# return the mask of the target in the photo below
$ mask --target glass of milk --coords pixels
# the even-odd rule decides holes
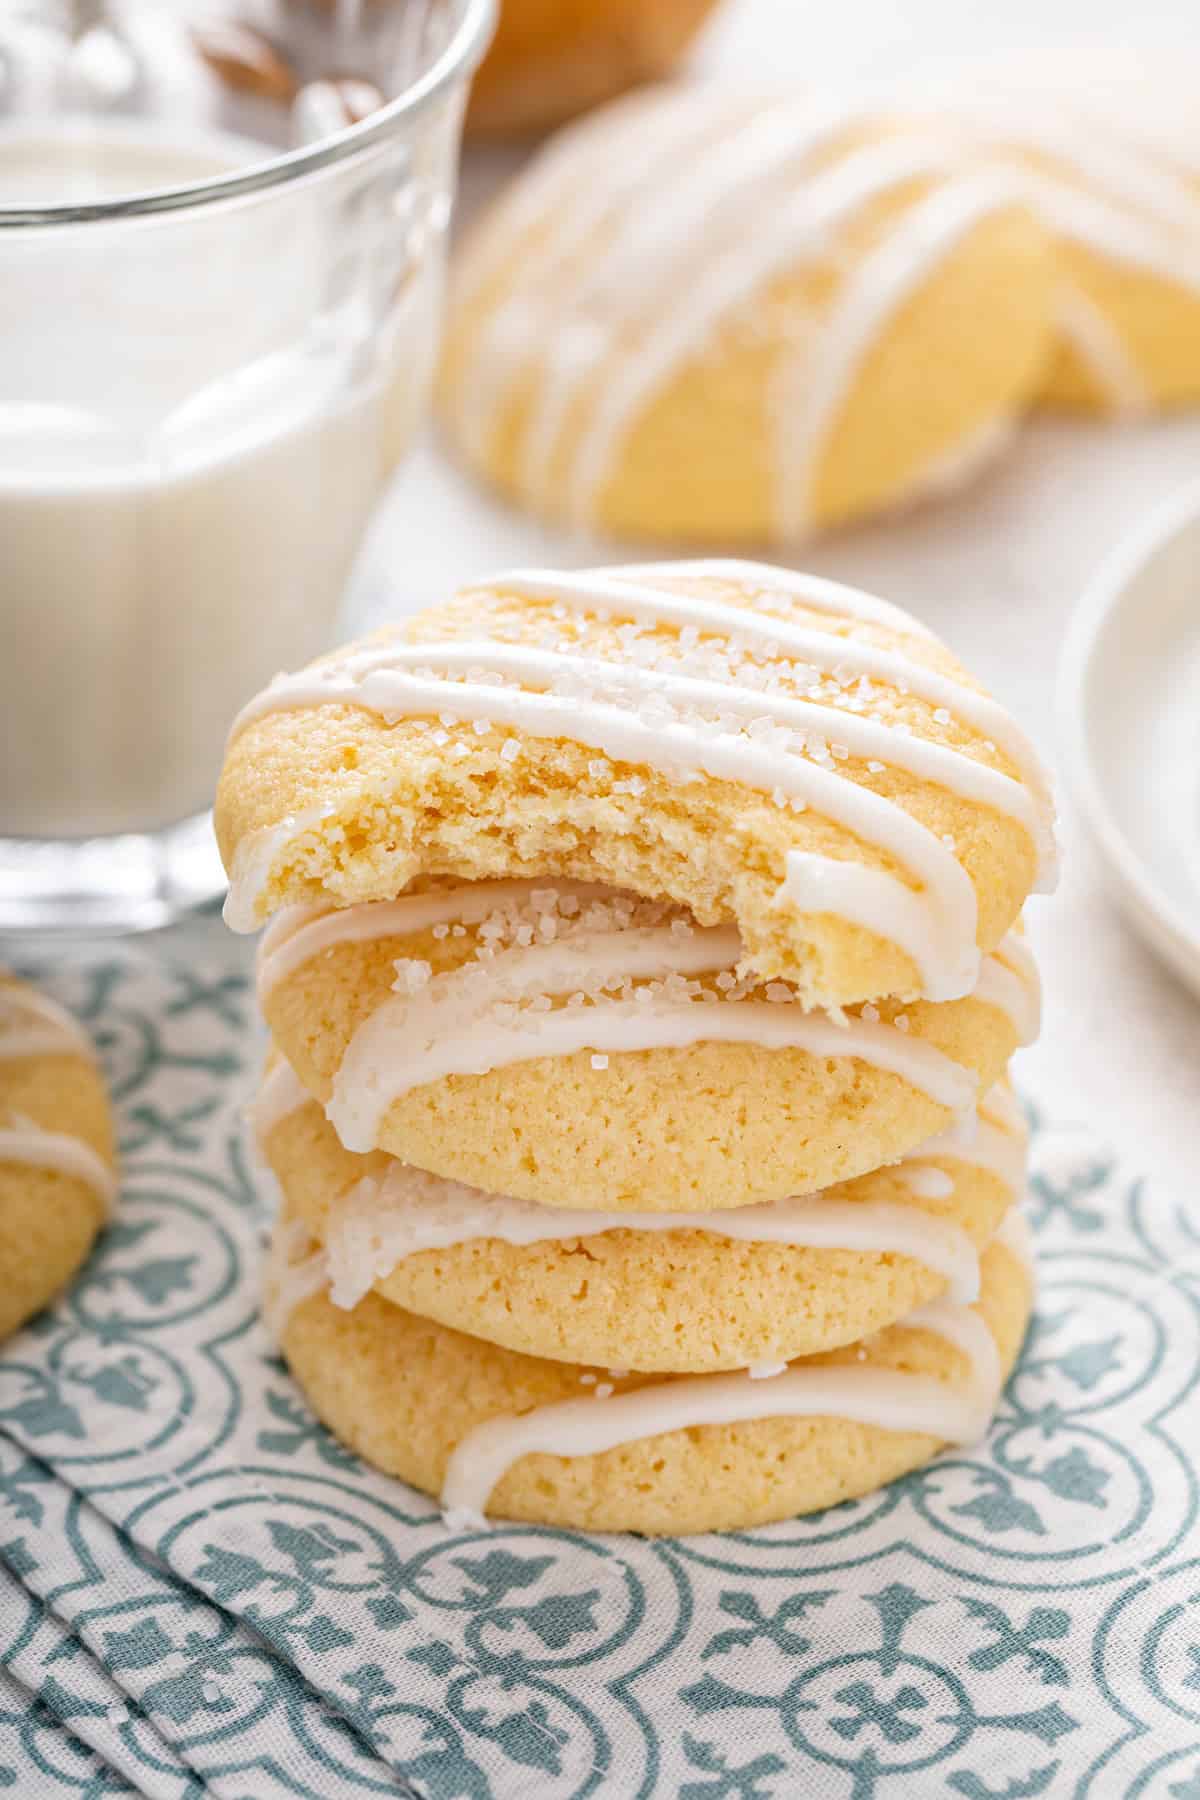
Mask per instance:
[[[490,31],[490,0],[292,0],[203,9],[167,0],[0,0],[0,929],[128,929],[158,926],[224,888],[207,815],[228,722],[276,670],[303,662],[330,645],[353,563],[379,495],[421,417],[436,341],[445,242],[466,84]]]

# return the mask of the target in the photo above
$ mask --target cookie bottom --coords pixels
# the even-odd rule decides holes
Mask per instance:
[[[1005,1232],[984,1254],[982,1292],[975,1307],[932,1307],[855,1345],[790,1364],[782,1374],[757,1381],[742,1375],[662,1379],[548,1361],[498,1347],[401,1310],[372,1293],[350,1312],[338,1310],[322,1292],[300,1300],[282,1326],[282,1351],[319,1418],[347,1445],[377,1467],[442,1500],[450,1510],[570,1528],[667,1534],[741,1529],[814,1511],[869,1493],[929,1460],[949,1440],[967,1441],[981,1432],[1021,1345],[1033,1298],[1032,1274],[1016,1233]],[[857,1418],[812,1410],[795,1417],[772,1412],[772,1379],[776,1398],[797,1387],[841,1393]],[[580,1450],[568,1455],[520,1447],[533,1439]],[[639,1431],[601,1448],[579,1448],[599,1436],[618,1434]],[[697,1422],[705,1412],[725,1413],[725,1422]],[[756,1417],[729,1416],[751,1407]]]

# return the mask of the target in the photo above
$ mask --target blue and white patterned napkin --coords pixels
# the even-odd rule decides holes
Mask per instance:
[[[1043,1280],[1035,1327],[986,1447],[952,1454],[875,1496],[808,1519],[731,1537],[649,1542],[513,1526],[451,1534],[426,1499],[367,1470],[314,1422],[255,1319],[263,1217],[239,1118],[259,1057],[243,948],[202,927],[171,945],[26,966],[96,1034],[119,1108],[125,1179],[119,1215],[70,1297],[0,1352],[0,1787],[17,1795],[334,1800],[399,1792],[425,1800],[544,1800],[673,1795],[696,1800],[896,1800],[957,1793],[968,1800],[1066,1794],[1200,1800],[1200,1229],[1098,1149],[1089,1132],[1036,1120],[1032,1206]]]

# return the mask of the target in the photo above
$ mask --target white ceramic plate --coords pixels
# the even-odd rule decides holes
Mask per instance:
[[[1176,495],[1109,559],[1084,596],[1069,631],[1060,676],[1060,721],[1068,778],[1097,843],[1116,899],[1137,929],[1182,978],[1200,994],[1200,484]]]

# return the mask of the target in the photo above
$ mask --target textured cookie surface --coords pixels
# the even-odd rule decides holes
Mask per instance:
[[[0,975],[0,1340],[31,1318],[63,1287],[85,1259],[110,1207],[115,1187],[113,1129],[106,1089],[81,1029],[30,987]]]
[[[1054,857],[1048,788],[1035,756],[1011,720],[914,619],[866,595],[759,565],[719,563],[557,575],[529,571],[479,584],[375,640],[273,685],[242,715],[228,750],[216,810],[218,838],[234,884],[227,918],[248,929],[288,901],[348,903],[394,898],[420,877],[575,877],[681,903],[703,924],[734,920],[755,969],[796,982],[807,1005],[837,1006],[887,995],[951,998],[971,991],[980,952],[998,944],[1032,887],[1052,879]]]
[[[763,1416],[751,1421],[674,1430],[570,1459],[545,1453],[524,1455],[498,1480],[487,1507],[496,1516],[585,1529],[678,1533],[743,1528],[822,1508],[864,1494],[928,1460],[940,1446],[939,1436],[828,1417],[770,1417],[770,1381],[761,1385]],[[470,1431],[499,1415],[522,1414],[588,1393],[585,1377],[599,1388],[612,1381],[604,1372],[518,1355],[408,1314],[372,1294],[350,1313],[341,1312],[322,1296],[306,1299],[293,1311],[282,1335],[285,1355],[318,1416],[360,1456],[433,1495],[442,1489],[452,1451]],[[959,1348],[927,1330],[896,1326],[868,1342],[796,1365],[805,1368],[853,1367],[869,1378],[879,1369],[931,1377],[957,1391],[970,1377],[970,1361]],[[984,1284],[977,1310],[995,1341],[1002,1370],[1010,1369],[1020,1346],[1031,1303],[1030,1281],[1024,1264],[998,1243],[984,1257]],[[612,1382],[619,1395],[642,1384],[634,1377]]]
[[[1011,178],[979,167],[962,134],[936,121],[882,116],[873,104],[802,93],[726,96],[704,88],[646,95],[562,135],[529,167],[469,236],[457,263],[440,386],[442,413],[454,443],[474,469],[509,495],[553,518],[659,541],[790,541],[968,476],[998,444],[1036,386],[1050,341],[1052,266],[1044,237]]]
[[[345,1151],[314,1101],[273,1122],[263,1145],[293,1214],[326,1249],[335,1304],[347,1309],[371,1287],[396,1306],[528,1355],[644,1371],[706,1372],[790,1360],[861,1338],[944,1293],[948,1278],[977,1277],[977,1255],[1024,1189],[1023,1129],[1003,1091],[985,1108],[973,1143],[939,1142],[901,1164],[812,1197],[806,1206],[817,1243],[771,1241],[770,1232],[791,1227],[804,1238],[805,1201],[780,1218],[734,1214],[735,1239],[693,1224],[665,1230],[609,1228],[613,1218],[534,1208],[444,1182],[376,1153],[362,1157]],[[413,1251],[411,1246],[457,1233],[464,1238]],[[538,1228],[537,1212],[546,1211],[545,1237],[527,1240]],[[920,1259],[927,1235],[932,1263]]]
[[[556,1206],[702,1212],[802,1194],[877,1168],[941,1130],[991,1086],[1036,1023],[1036,974],[1013,939],[986,961],[976,996],[942,1004],[884,1002],[849,1012],[842,1026],[805,1011],[786,984],[738,982],[728,966],[737,959],[736,933],[700,933],[667,909],[630,903],[623,895],[580,902],[570,888],[535,888],[513,904],[512,889],[448,890],[444,910],[467,923],[330,944],[293,968],[294,957],[340,931],[380,931],[437,904],[431,893],[376,912],[343,910],[285,936],[286,919],[267,936],[260,968],[264,1010],[281,1051],[304,1083],[328,1108],[342,1141],[355,1150],[383,1149],[408,1164],[484,1189]],[[627,979],[646,952],[661,957],[657,979]],[[742,1033],[742,1041],[719,1041],[722,1030]],[[636,1047],[656,1032],[658,1047]]]

